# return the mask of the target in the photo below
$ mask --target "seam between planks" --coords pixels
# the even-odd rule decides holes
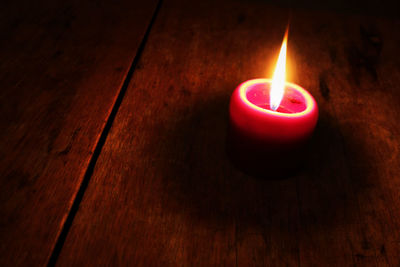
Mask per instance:
[[[79,207],[89,183],[99,156],[101,152],[115,118],[123,99],[134,72],[139,61],[146,44],[152,28],[161,7],[163,0],[159,0],[156,6],[155,10],[134,58],[130,66],[117,97],[96,145],[92,156],[90,160],[82,181],[69,212],[54,246],[48,261],[47,266],[55,266],[58,258],[61,252],[67,236],[72,225],[74,219],[79,209]]]

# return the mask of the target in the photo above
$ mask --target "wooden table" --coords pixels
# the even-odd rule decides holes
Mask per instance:
[[[0,44],[0,191],[0,266],[44,265],[75,266],[286,266],[400,266],[400,79],[400,24],[395,3],[366,1],[363,7],[351,2],[283,4],[259,1],[236,1],[130,0],[112,4],[105,1],[58,3],[42,0],[38,2],[8,1],[0,12],[0,29],[3,40]],[[241,81],[271,75],[290,12],[291,18],[288,51],[290,80],[308,89],[318,101],[320,117],[304,169],[287,179],[255,179],[236,170],[226,156],[225,149],[229,96]]]

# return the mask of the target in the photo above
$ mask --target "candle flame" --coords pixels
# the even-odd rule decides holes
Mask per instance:
[[[272,83],[270,93],[270,108],[275,111],[277,110],[280,104],[284,94],[285,81],[286,67],[286,55],[287,47],[288,29],[286,29],[286,30],[281,48],[273,76],[272,81]]]

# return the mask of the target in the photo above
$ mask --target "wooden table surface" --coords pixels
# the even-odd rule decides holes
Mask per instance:
[[[400,55],[400,24],[396,4],[366,1],[362,7],[353,2],[310,5],[306,0],[301,4],[281,4],[277,1],[237,1],[129,0],[112,4],[105,1],[70,1],[66,3],[42,0],[36,2],[6,1],[0,12],[0,88],[0,266],[110,266],[400,266]],[[238,84],[248,79],[271,76],[289,15],[291,17],[288,47],[288,78],[309,90],[319,104],[320,117],[303,169],[286,179],[261,179],[248,176],[233,167],[226,154],[229,97]]]

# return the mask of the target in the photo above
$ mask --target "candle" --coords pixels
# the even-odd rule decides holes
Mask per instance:
[[[244,82],[238,86],[231,97],[229,111],[230,116],[229,147],[229,153],[235,165],[246,172],[258,176],[281,176],[289,173],[299,167],[306,154],[307,142],[310,138],[316,125],[318,117],[318,107],[312,95],[300,86],[289,82],[285,82],[285,72],[286,52],[287,32],[286,32],[274,74],[273,79],[255,79]]]

